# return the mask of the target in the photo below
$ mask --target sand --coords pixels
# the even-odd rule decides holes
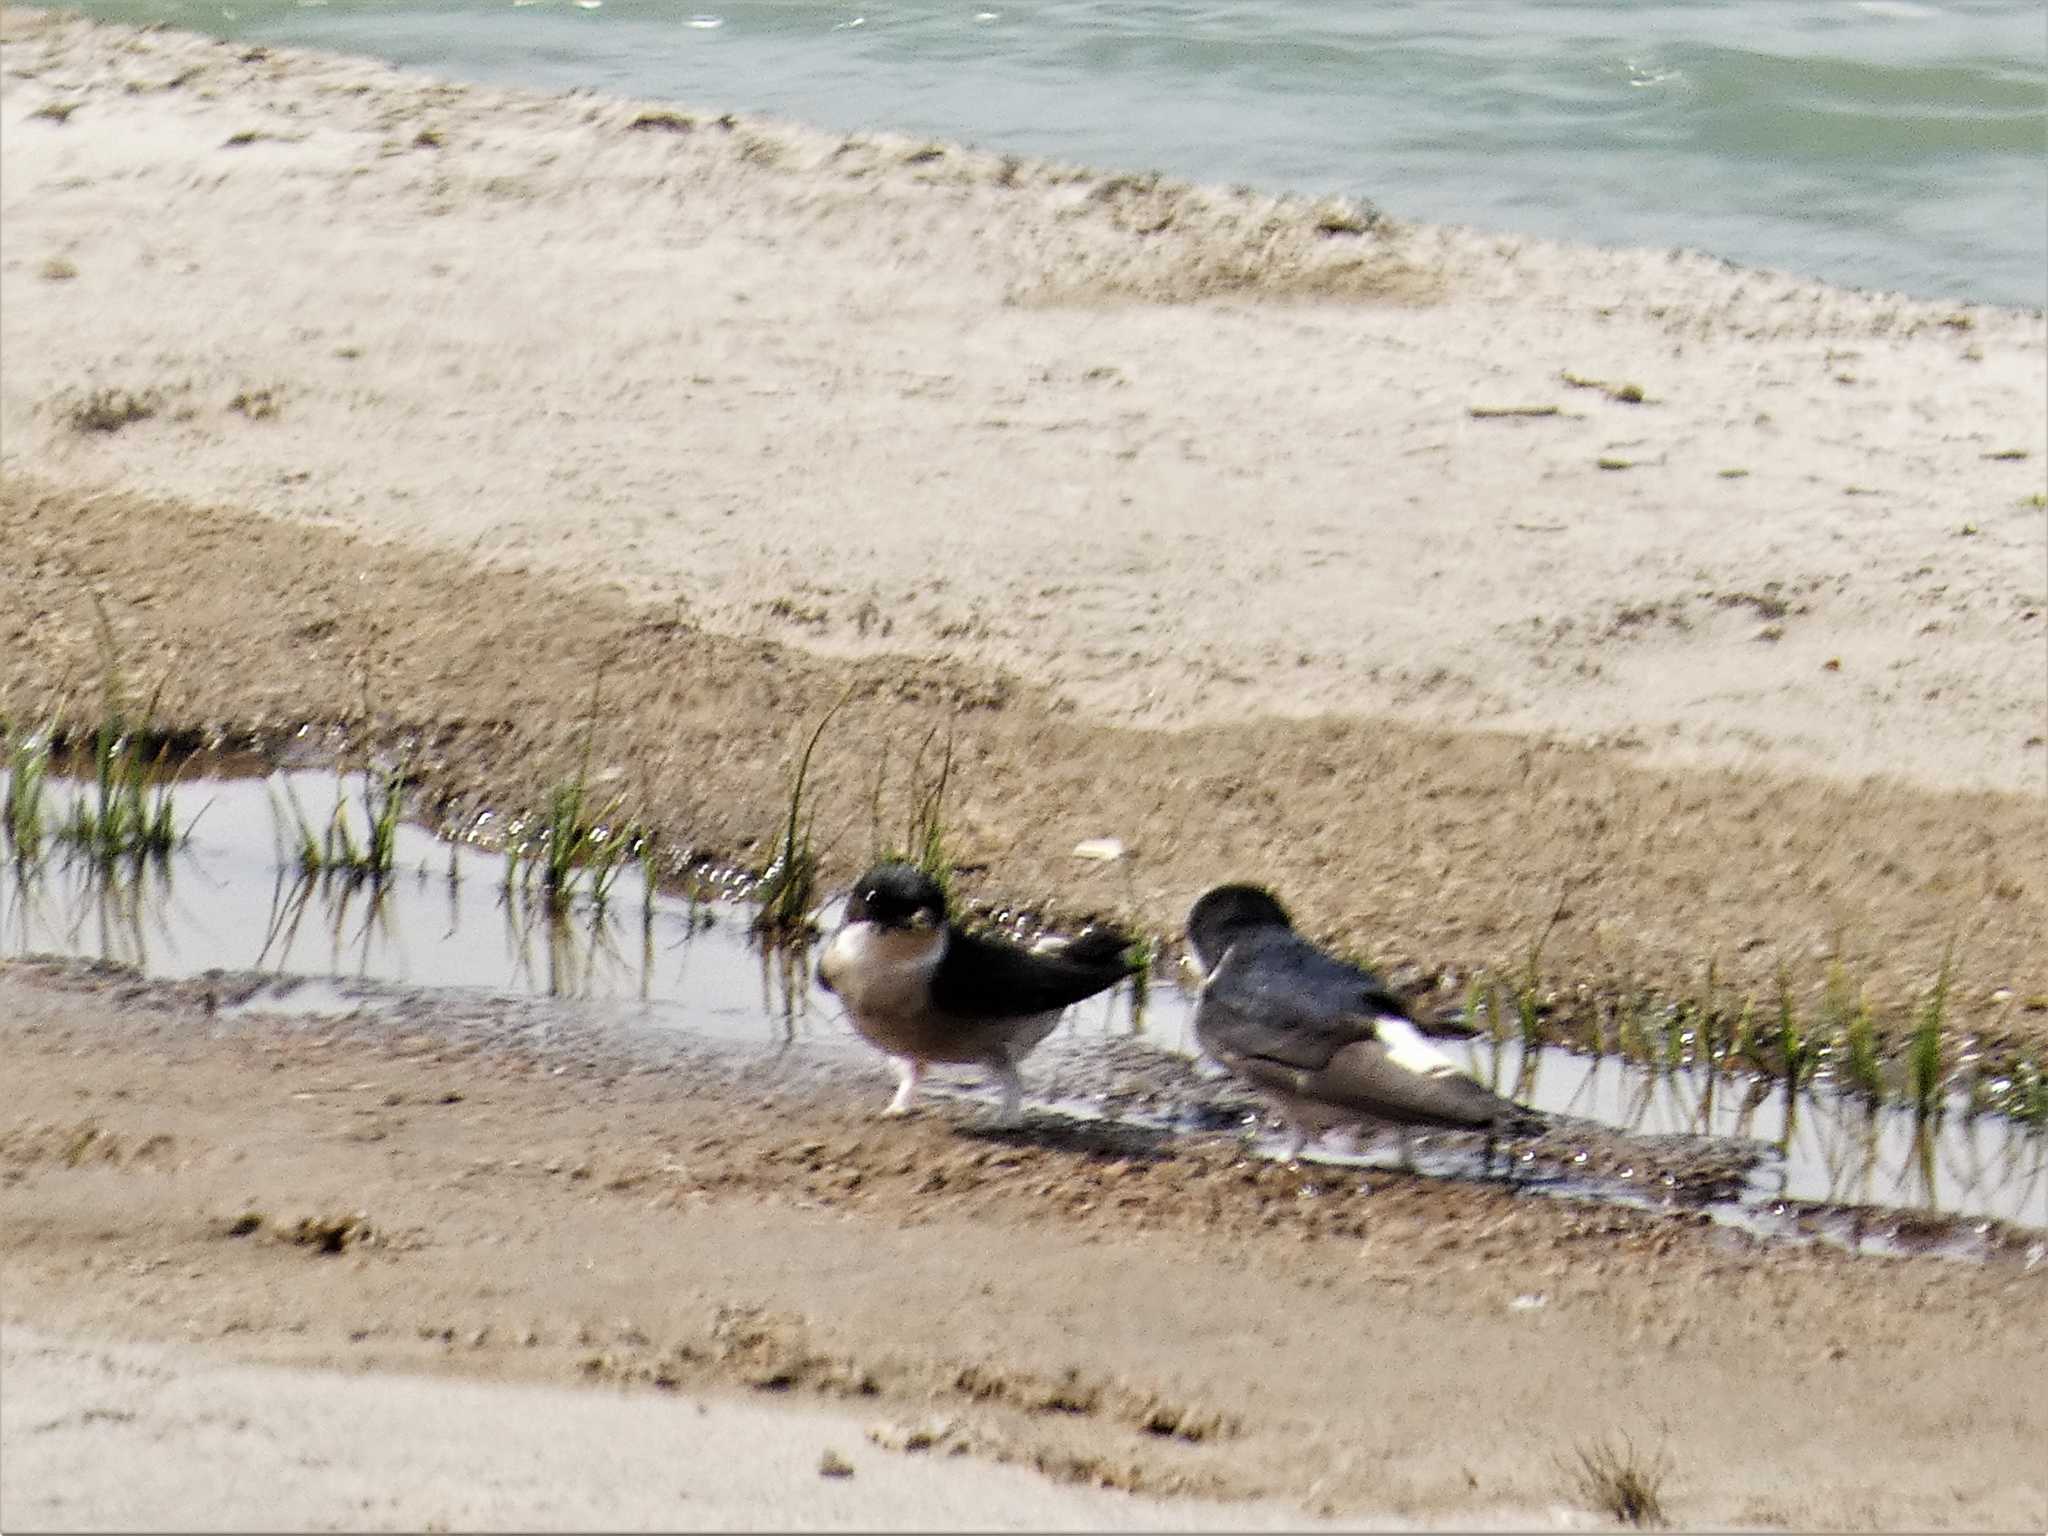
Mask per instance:
[[[0,1341],[10,1453],[0,1484],[0,1506],[10,1529],[231,1530],[723,1529],[804,1530],[1212,1530],[1413,1528],[1319,1521],[1286,1507],[1148,1498],[1086,1489],[975,1460],[889,1452],[874,1445],[856,1414],[715,1399],[688,1402],[585,1390],[222,1365],[190,1350],[74,1342],[12,1327]],[[1544,1523],[1569,1525],[1569,1510]]]
[[[1336,712],[1614,740],[1636,752],[2001,789],[2043,786],[2044,515],[2044,324],[2042,316],[1854,293],[1680,253],[1597,250],[1404,225],[1323,233],[1356,212],[756,122],[690,121],[647,104],[442,85],[363,62],[112,31],[14,8],[7,24],[3,434],[6,471],[227,505],[618,588],[713,628],[833,652],[941,654],[1043,681],[1096,719],[1156,726]],[[100,388],[160,396],[156,417],[109,434],[72,431],[64,402]],[[1473,411],[1524,406],[1556,415],[1482,420]]]
[[[764,864],[800,734],[844,695],[814,781],[827,876],[847,875],[900,813],[909,756],[933,729],[955,733],[949,831],[969,896],[1172,932],[1194,893],[1223,877],[1274,881],[1315,932],[1379,960],[1430,1003],[1541,952],[1559,1014],[1638,991],[1813,997],[1838,965],[1899,1029],[1955,944],[1957,1018],[1993,1043],[2048,1047],[2048,537],[2043,316],[1850,292],[1681,253],[1600,250],[1377,220],[1367,211],[614,100],[444,85],[366,62],[106,26],[13,6],[0,17],[0,718],[83,722],[99,709],[98,597],[126,671],[189,736],[401,751],[449,819],[528,807],[582,759],[677,851]],[[885,1130],[867,1120],[873,1064],[796,1096],[487,1049],[213,1029],[190,994],[20,965],[0,976],[12,1084],[6,1136],[7,1509],[55,1510],[17,1467],[16,1375],[169,1343],[194,1398],[346,1404],[358,1386],[243,1375],[243,1366],[478,1376],[508,1392],[627,1382],[663,1417],[662,1371],[722,1416],[762,1359],[797,1362],[777,1452],[801,1471],[828,1432],[813,1414],[867,1375],[881,1420],[948,1419],[947,1449],[1045,1474],[1028,1522],[1576,1520],[1556,1463],[1589,1436],[1626,1429],[1674,1449],[1667,1503],[1694,1524],[2040,1526],[2039,1415],[2010,1365],[2040,1355],[2040,1268],[1877,1262],[1394,1176],[1337,1219],[1313,1176],[1243,1166],[1227,1147],[1132,1159],[1041,1129],[1005,1163],[946,1110]],[[852,1484],[733,1485],[712,1524],[977,1522],[970,1481],[882,1482],[868,1441]],[[388,1523],[692,1522],[589,1479],[543,1509],[525,1469],[450,1461],[471,1502],[375,1504]],[[221,1234],[251,1199],[273,1214],[361,1209],[405,1241],[327,1256]],[[371,1137],[327,1087],[389,1078],[424,1059],[463,1096],[447,1114],[386,1104]],[[1134,1403],[1235,1427],[1194,1440],[1131,1422]],[[365,1485],[287,1476],[309,1524]],[[118,1133],[117,1152],[71,1164],[68,1131],[88,1120]],[[548,1409],[609,1436],[610,1399]],[[163,1408],[168,1456],[213,1433]],[[1105,835],[1131,850],[1105,867],[1068,851]],[[1258,1514],[1138,1501],[1259,1500]]]
[[[2042,510],[2048,325],[2038,315],[1846,292],[1683,254],[1595,250],[1374,221],[1364,212],[613,101],[444,85],[369,63],[107,27],[10,9],[0,184],[0,452],[7,537],[0,712],[25,721],[97,709],[97,591],[135,679],[180,721],[274,732],[344,723],[387,746],[428,737],[427,787],[514,810],[576,764],[593,683],[606,683],[594,746],[632,813],[698,853],[762,865],[798,735],[848,689],[856,698],[816,765],[828,875],[849,875],[927,732],[958,735],[951,822],[975,895],[1111,912],[1167,934],[1206,882],[1252,874],[1281,884],[1312,928],[1453,994],[1475,969],[1523,965],[1540,935],[1561,990],[1696,987],[1710,961],[1741,990],[1819,986],[1836,960],[1886,1008],[1917,1004],[1952,946],[1984,1032],[2048,1037],[2048,816],[2048,514]],[[1134,854],[1108,871],[1077,866],[1068,849],[1110,835]],[[1472,410],[1555,407],[1556,416],[1474,418]]]
[[[1287,1512],[1385,1522],[1554,1526],[1593,1513],[1562,1475],[1576,1447],[1630,1438],[1669,1457],[1662,1493],[1672,1519],[1694,1526],[2034,1528],[2048,1506],[2036,1452],[2048,1423],[2022,1363],[2048,1345],[2048,1267],[2017,1251],[1990,1263],[1767,1245],[1692,1219],[1387,1174],[1245,1162],[1232,1137],[1144,1139],[1042,1118],[1013,1136],[977,1132],[981,1105],[935,1102],[907,1123],[876,1122],[883,1078],[869,1054],[823,1046],[781,1055],[632,1035],[599,1015],[423,996],[397,1015],[305,1022],[209,1008],[207,983],[137,984],[81,967],[0,968],[0,1034],[11,1074],[0,1136],[0,1293],[14,1329],[91,1353],[109,1336],[178,1345],[181,1373],[206,1361],[598,1390],[606,1404],[564,1407],[563,1445],[629,1418],[609,1397],[622,1386],[640,1422],[621,1433],[615,1473],[537,1486],[531,1462],[475,1459],[469,1435],[440,1430],[429,1445],[404,1434],[429,1387],[395,1383],[390,1421],[356,1429],[358,1454],[299,1471],[289,1453],[363,1392],[205,1374],[139,1402],[131,1388],[17,1410],[8,1377],[7,1513],[83,1501],[65,1525],[123,1511],[120,1492],[45,1484],[99,1406],[102,1443],[196,1456],[263,1435],[193,1413],[218,1380],[229,1403],[250,1403],[284,1463],[275,1505],[225,1498],[199,1524],[238,1510],[534,1528],[603,1523],[611,1516],[687,1527],[829,1518],[814,1471],[822,1444],[907,1502],[856,1505],[889,1526],[1008,1523],[942,1477],[925,1486],[894,1465],[959,1454],[1140,1497],[1076,1502],[1062,1486],[1027,1508],[1025,1522],[1285,1524]],[[678,1400],[798,1405],[753,1469],[692,1477],[659,1447]],[[530,1446],[559,1396],[504,1397],[503,1452]],[[692,1487],[734,1501],[702,1512],[663,1501]]]

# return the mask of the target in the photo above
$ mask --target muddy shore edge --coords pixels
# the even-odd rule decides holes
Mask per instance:
[[[2048,1050],[2048,959],[2031,937],[2048,926],[2048,818],[2037,798],[1716,769],[1642,767],[1613,752],[1553,739],[1436,731],[1380,720],[1271,721],[1174,731],[1100,725],[1012,676],[921,657],[837,659],[713,632],[607,592],[238,512],[115,493],[68,492],[13,475],[1,488],[0,720],[89,732],[104,709],[105,658],[94,603],[103,605],[133,700],[156,697],[156,726],[185,740],[406,766],[419,782],[418,809],[460,833],[539,809],[550,787],[584,768],[672,857],[766,867],[785,816],[793,762],[807,732],[844,698],[812,765],[809,789],[825,882],[847,879],[908,820],[910,765],[921,742],[951,732],[955,758],[944,815],[965,898],[1063,921],[1103,916],[1172,940],[1189,901],[1210,883],[1249,876],[1279,889],[1311,932],[1386,966],[1430,1008],[1459,1005],[1475,972],[1526,979],[1532,946],[1561,1027],[1632,1000],[1701,1001],[1711,962],[1719,1007],[1774,1007],[1781,977],[1809,1011],[1839,976],[1864,989],[1891,1039],[1903,1038],[1951,950],[1953,1027],[1991,1047]],[[1111,835],[1131,851],[1109,866],[1072,857],[1077,843]]]
[[[2043,1425],[2014,1373],[2041,1351],[2047,1265],[1853,1256],[1823,1245],[1766,1244],[1688,1216],[1525,1197],[1504,1186],[1247,1161],[1230,1136],[1153,1139],[1038,1115],[1016,1135],[979,1130],[980,1106],[936,1100],[908,1123],[873,1119],[874,1062],[844,1050],[752,1051],[672,1037],[649,1050],[573,1004],[424,994],[348,1018],[290,1018],[211,1007],[206,983],[139,983],[115,971],[17,962],[0,968],[0,1026],[14,1078],[0,1156],[7,1322],[58,1336],[174,1341],[233,1361],[805,1403],[858,1414],[864,1455],[966,1455],[1147,1496],[1271,1500],[1322,1517],[1572,1525],[1593,1513],[1561,1476],[1576,1447],[1620,1438],[1669,1456],[1665,1508],[1686,1525],[2021,1528],[2037,1523],[2045,1491],[2025,1473]]]

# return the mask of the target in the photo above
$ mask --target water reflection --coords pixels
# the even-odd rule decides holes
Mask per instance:
[[[45,848],[37,859],[10,859],[0,885],[0,955],[53,953],[107,960],[173,979],[217,969],[629,1003],[633,1021],[786,1048],[811,1034],[843,1031],[835,1002],[814,990],[809,950],[754,943],[743,904],[651,889],[639,863],[622,866],[607,900],[552,901],[517,878],[504,857],[400,824],[389,875],[303,868],[279,805],[294,806],[300,827],[371,799],[362,776],[299,772],[178,785],[178,827],[190,836],[171,855],[102,859]],[[1794,1092],[1780,1079],[1664,1058],[1652,1067],[1482,1033],[1464,1046],[1474,1075],[1543,1111],[1639,1137],[1774,1146],[1739,1188],[1748,1206],[1779,1200],[1879,1206],[1983,1216],[2048,1228],[2048,1135],[1986,1110],[1979,1083],[1951,1093],[1922,1114],[1809,1078]],[[1063,1027],[1072,1038],[1144,1040],[1148,1047],[1193,1056],[1191,996],[1157,980],[1075,1007]],[[1649,1168],[1623,1164],[1579,1177],[1573,1188],[1603,1196],[1651,1193]],[[47,788],[57,818],[80,785],[53,778]],[[1437,1157],[1435,1171],[1467,1172],[1454,1152]]]

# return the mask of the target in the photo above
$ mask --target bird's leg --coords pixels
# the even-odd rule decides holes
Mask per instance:
[[[997,1128],[1012,1128],[1022,1123],[1023,1080],[1015,1064],[1005,1059],[989,1062],[990,1074],[1001,1090],[1000,1106],[990,1124]]]
[[[1290,1117],[1282,1117],[1288,1132],[1288,1143],[1282,1160],[1290,1164],[1298,1162],[1301,1154],[1315,1135],[1310,1128]]]
[[[924,1070],[924,1063],[915,1057],[891,1057],[890,1061],[898,1076],[899,1085],[895,1094],[882,1114],[887,1117],[900,1117],[908,1114]]]
[[[1415,1173],[1415,1168],[1410,1127],[1404,1124],[1396,1127],[1400,1146],[1400,1156],[1399,1167],[1406,1173]]]

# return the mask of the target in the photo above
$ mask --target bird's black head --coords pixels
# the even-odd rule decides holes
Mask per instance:
[[[871,922],[884,929],[935,928],[946,922],[946,902],[943,890],[933,879],[908,863],[890,862],[873,866],[856,881],[844,907],[846,923]]]
[[[1271,893],[1260,887],[1232,883],[1211,889],[1194,902],[1187,920],[1187,937],[1204,972],[1213,970],[1231,944],[1256,931],[1276,928],[1291,931],[1291,922],[1286,911]]]

